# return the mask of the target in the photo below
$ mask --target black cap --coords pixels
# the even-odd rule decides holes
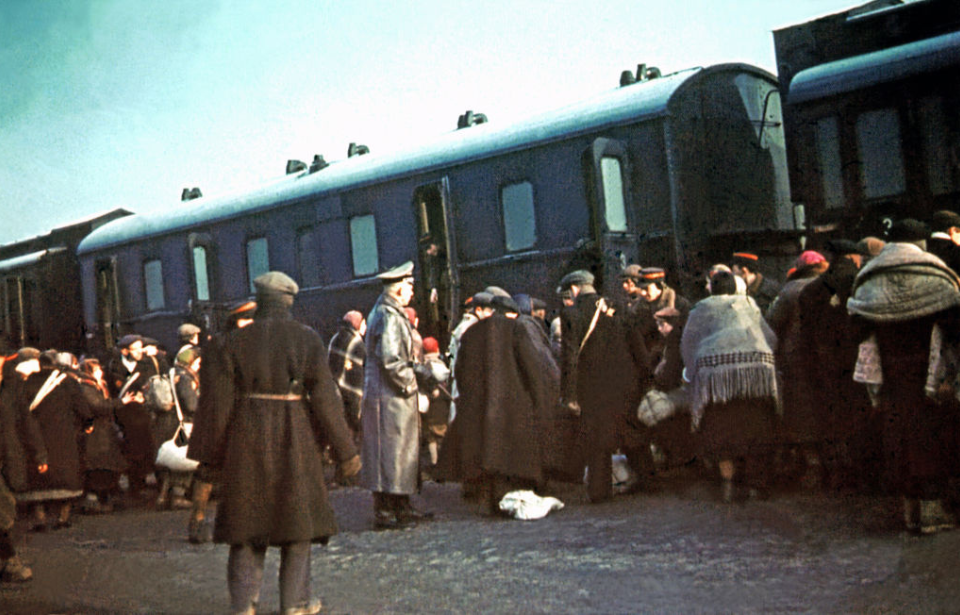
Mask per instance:
[[[930,234],[929,227],[925,224],[917,220],[911,218],[907,218],[896,222],[892,225],[888,233],[889,241],[894,242],[914,242],[928,239]]]
[[[930,225],[933,231],[938,232],[943,232],[952,227],[956,227],[960,228],[960,215],[950,210],[941,210],[936,212],[931,216]]]

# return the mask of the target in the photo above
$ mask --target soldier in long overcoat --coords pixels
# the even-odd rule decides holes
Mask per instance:
[[[424,515],[410,505],[410,496],[419,489],[419,449],[420,419],[417,400],[418,389],[414,361],[414,340],[412,326],[403,309],[413,297],[413,263],[408,262],[378,275],[384,285],[384,290],[367,318],[366,355],[362,409],[363,457],[362,485],[374,494],[375,522],[378,528],[386,529],[411,526]]]
[[[334,514],[327,500],[322,454],[325,443],[330,443],[345,475],[359,471],[359,459],[344,417],[339,396],[328,367],[325,345],[316,331],[294,321],[289,311],[298,288],[294,281],[281,272],[270,272],[254,280],[258,306],[253,325],[227,334],[213,374],[204,372],[204,396],[212,396],[205,410],[218,415],[195,425],[210,430],[198,459],[217,470],[221,483],[221,497],[214,529],[214,541],[231,545],[228,566],[228,581],[234,612],[253,612],[260,589],[266,547],[281,546],[280,587],[281,609],[303,609],[295,612],[316,613],[320,603],[310,600],[309,577],[310,543],[324,541],[337,531]]]

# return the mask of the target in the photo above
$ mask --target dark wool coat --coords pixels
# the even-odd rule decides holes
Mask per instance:
[[[804,288],[816,279],[816,274],[811,272],[805,276],[792,279],[785,284],[767,314],[767,320],[777,337],[776,363],[782,386],[783,430],[788,441],[799,443],[815,443],[823,441],[827,433],[829,415],[825,407],[817,403],[813,391],[808,385],[810,374],[815,367],[815,357],[809,353],[801,329],[800,295]]]
[[[779,294],[781,287],[777,282],[766,277],[763,274],[757,273],[753,283],[747,286],[747,295],[753,298],[757,304],[762,314],[766,315],[770,307]]]
[[[79,380],[80,388],[92,418],[82,435],[84,467],[86,471],[105,470],[120,472],[124,471],[127,465],[123,457],[120,446],[119,429],[114,419],[115,411],[122,406],[120,400],[107,397],[104,389],[99,388],[94,380],[84,377]],[[89,434],[86,430],[92,429]]]
[[[814,405],[823,409],[828,440],[856,441],[856,446],[864,451],[865,440],[870,438],[873,414],[865,386],[852,380],[860,341],[866,337],[847,312],[846,303],[858,270],[856,265],[846,257],[833,262],[827,271],[803,288],[799,296],[800,333],[801,347],[798,351],[810,361],[804,385],[812,394]]]
[[[619,311],[609,310],[600,314],[595,328],[580,351],[581,342],[588,331],[600,297],[595,293],[581,293],[577,297],[574,305],[565,307],[561,312],[561,377],[562,397],[566,400],[577,400],[581,408],[581,444],[585,455],[589,455],[589,451],[614,451],[618,446],[623,426],[629,413],[637,407],[644,391],[643,386],[649,379],[649,361],[640,331]]]
[[[92,418],[79,383],[71,376],[67,375],[29,414],[39,427],[47,453],[48,471],[40,475],[34,463],[28,466],[28,492],[43,492],[53,490],[80,491],[83,487],[81,453],[79,440],[83,424]],[[29,408],[37,393],[54,370],[45,368],[30,376],[20,390],[16,403],[23,407]]]
[[[530,337],[521,324],[500,314],[496,314],[471,326],[463,335],[459,348],[457,374],[459,394],[457,414],[444,441],[438,465],[438,476],[456,481],[475,480],[485,473],[540,482],[543,478],[543,413],[546,407],[547,388],[542,375],[544,369],[541,356]]]
[[[119,406],[115,412],[116,421],[122,432],[122,450],[125,458],[141,472],[148,472],[152,471],[158,448],[153,432],[152,417],[150,410],[140,403],[132,403]],[[120,353],[116,352],[106,368],[104,376],[111,390],[112,395],[117,396],[123,385],[135,372],[140,374],[128,389],[132,391],[140,391],[151,376],[158,375],[159,371],[153,362],[147,357],[137,363],[133,371],[128,371],[122,361]]]
[[[254,324],[227,334],[219,358],[203,367],[203,399],[209,398],[208,406],[199,410],[194,429],[207,442],[198,450],[191,446],[190,453],[219,472],[221,495],[216,518],[214,541],[231,544],[278,545],[293,542],[320,541],[337,532],[334,514],[327,500],[322,458],[323,445],[330,442],[338,460],[344,461],[357,454],[344,419],[341,402],[328,368],[325,346],[317,332],[292,320],[288,309],[266,302],[261,296]],[[302,394],[302,400],[252,399],[251,394],[287,395]],[[216,415],[200,420],[205,409]]]
[[[0,392],[0,463],[6,483],[12,491],[19,492],[26,490],[29,486],[29,467],[47,463],[48,459],[42,433],[38,424],[30,415],[27,405],[18,403],[21,389],[25,387],[25,383],[15,371],[5,375]]]

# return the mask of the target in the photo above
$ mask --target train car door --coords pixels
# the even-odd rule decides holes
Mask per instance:
[[[597,278],[596,285],[598,290],[609,296],[617,296],[617,276],[626,265],[637,261],[637,237],[630,205],[630,172],[626,146],[621,142],[606,138],[597,138],[584,153],[583,160],[588,200],[591,211],[591,234],[589,246],[578,246],[578,257],[580,268],[590,269]]]
[[[449,181],[445,176],[440,181],[420,186],[414,192],[413,203],[417,222],[418,242],[418,264],[417,285],[415,289],[415,301],[420,319],[419,330],[424,337],[431,336],[437,338],[441,348],[446,348],[451,328],[451,320],[456,316],[459,303],[459,279],[456,258],[456,247],[454,238],[450,232],[452,225],[449,208]]]
[[[120,302],[117,278],[117,264],[115,258],[96,261],[96,297],[97,335],[96,344],[106,350],[111,350],[119,336]]]

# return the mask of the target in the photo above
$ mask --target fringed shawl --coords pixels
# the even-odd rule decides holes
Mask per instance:
[[[718,295],[703,299],[694,306],[683,333],[681,348],[685,366],[685,378],[690,384],[691,410],[694,426],[698,425],[705,406],[710,403],[723,403],[736,399],[778,399],[778,393],[774,353],[777,338],[762,317],[759,309],[752,298],[739,295]]]

